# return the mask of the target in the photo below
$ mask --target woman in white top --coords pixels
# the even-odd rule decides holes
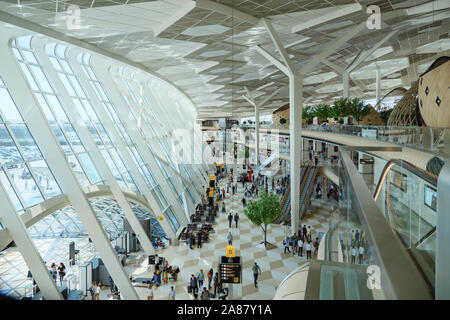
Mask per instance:
[[[301,238],[299,238],[298,241],[298,256],[302,256],[303,248],[303,242]]]
[[[311,245],[309,241],[306,245],[307,257],[307,259],[311,259]]]
[[[175,300],[175,295],[176,293],[173,286],[171,286],[171,290],[169,292],[169,300]]]
[[[101,283],[99,282],[94,288],[95,292],[94,290],[95,293],[94,294],[94,300],[100,300],[100,299]]]
[[[146,291],[147,293],[147,300],[153,300],[154,295],[153,294],[152,284],[149,284]]]

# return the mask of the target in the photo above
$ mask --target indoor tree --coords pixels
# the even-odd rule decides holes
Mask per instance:
[[[279,200],[279,196],[276,194],[268,194],[267,192],[263,191],[259,200],[255,201],[249,201],[244,213],[249,219],[253,224],[262,228],[264,235],[264,246],[267,247],[267,241],[266,237],[268,225],[272,223],[281,212],[281,208]]]
[[[326,104],[317,104],[313,109],[313,114],[322,120],[322,122],[326,122],[328,117],[330,117],[330,106]]]
[[[354,98],[351,102],[351,115],[357,120],[358,124],[365,116],[369,115],[371,111],[371,107],[358,98]]]
[[[351,102],[349,99],[345,98],[340,98],[335,100],[333,105],[332,110],[330,115],[335,118],[337,119],[345,117],[351,115]]]

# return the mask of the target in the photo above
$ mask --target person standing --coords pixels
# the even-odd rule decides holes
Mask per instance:
[[[284,247],[284,252],[285,254],[287,250],[290,254],[289,244],[288,237],[285,237],[287,238],[283,241]]]
[[[355,247],[353,246],[352,245],[351,253],[352,257],[351,259],[351,263],[354,264],[356,260],[356,255],[357,251]]]
[[[173,286],[171,286],[171,288],[169,292],[169,300],[175,300],[175,296],[176,294],[175,290]]]
[[[154,295],[152,287],[152,284],[149,284],[146,290],[147,298],[147,300],[153,300]]]
[[[307,236],[307,232],[306,225],[304,225],[302,230],[303,232],[303,237],[306,237]]]
[[[206,287],[204,287],[201,295],[201,300],[210,300],[210,296],[209,292]]]
[[[197,278],[198,280],[199,288],[202,288],[203,287],[204,277],[203,269],[200,269],[200,271]]]
[[[56,283],[57,276],[57,272],[56,265],[57,264],[53,263],[51,265],[50,273],[55,283]]]
[[[298,256],[301,256],[302,258],[303,246],[303,241],[301,237],[298,240]]]
[[[312,227],[308,226],[307,233],[308,242],[311,242],[312,241],[311,236],[311,228]]]
[[[233,218],[231,211],[230,212],[228,216],[229,226],[229,228],[231,228],[231,226]]]
[[[364,251],[364,247],[362,244],[359,249],[359,264],[362,264],[363,263]]]
[[[94,300],[100,300],[100,299],[101,283],[99,282],[95,287]]]
[[[253,267],[252,267],[254,279],[254,284],[256,289],[258,282],[257,284],[258,276],[260,273],[261,275],[261,270],[257,263],[255,262]]]
[[[214,274],[213,269],[210,269],[207,274],[208,282],[208,290],[211,289],[211,285],[213,274],[213,272]]]
[[[114,282],[111,276],[109,274],[108,279],[108,280],[110,287],[110,292],[113,293],[114,291]]]
[[[241,201],[242,201],[243,207],[244,209],[246,206],[246,200],[244,196]]]
[[[311,245],[309,240],[307,244],[306,243],[307,258],[307,259],[311,259]]]
[[[227,234],[228,245],[232,245],[232,240],[233,238],[231,232],[229,232],[228,236]]]
[[[238,212],[236,212],[234,218],[235,223],[236,227],[237,229],[238,227],[238,222],[240,218],[239,217]]]

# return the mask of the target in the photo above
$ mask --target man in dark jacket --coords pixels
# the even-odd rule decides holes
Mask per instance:
[[[229,228],[231,228],[231,226],[233,218],[231,211],[228,217],[229,224]]]
[[[239,217],[238,213],[236,211],[235,217],[234,215],[234,219],[236,226],[237,229],[238,227],[238,222],[240,218]]]

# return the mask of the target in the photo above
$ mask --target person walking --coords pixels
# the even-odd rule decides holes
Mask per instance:
[[[311,259],[311,245],[309,240],[307,244],[306,243],[307,258],[307,259]]]
[[[153,300],[154,296],[153,290],[152,288],[152,284],[149,284],[146,290],[147,298],[147,300]]]
[[[233,238],[231,232],[229,232],[228,236],[227,234],[228,245],[232,245],[232,240]]]
[[[239,217],[238,212],[236,212],[234,218],[235,223],[236,227],[237,229],[238,227],[238,222],[240,218]]]
[[[202,288],[203,287],[204,277],[203,269],[200,269],[200,271],[197,277],[199,286],[199,288]]]
[[[62,285],[63,280],[65,275],[66,275],[66,269],[65,265],[61,262],[59,266],[58,267],[58,273],[61,285]]]
[[[289,243],[288,237],[287,236],[285,240],[283,240],[284,248],[284,252],[285,254],[287,250],[290,254]]]
[[[289,242],[290,245],[293,253],[294,256],[295,254],[295,247],[297,242],[295,238],[295,235],[292,235]]]
[[[55,283],[56,283],[57,276],[57,272],[56,265],[55,263],[52,263],[50,269],[50,273]]]
[[[218,272],[216,272],[213,279],[214,289],[214,296],[216,296],[216,295],[219,290],[219,285],[220,287],[219,281],[219,277]]]
[[[212,267],[208,272],[207,274],[208,282],[208,290],[211,289],[211,284],[213,276],[214,271],[213,271]]]
[[[199,232],[197,234],[197,248],[202,248],[202,234],[203,233]]]
[[[110,292],[113,293],[114,291],[114,283],[113,279],[109,274],[108,279],[108,280],[110,287]]]
[[[191,276],[190,282],[190,286],[192,291],[192,295],[193,294],[196,299],[197,297],[198,287],[198,283],[197,279],[194,275],[193,273]]]
[[[307,233],[308,242],[309,242],[313,241],[311,239],[311,226],[308,226]]]
[[[258,281],[257,283],[258,277],[258,275],[261,274],[261,270],[257,263],[255,262],[253,267],[252,268],[254,279],[254,284],[256,289],[258,283]]]
[[[231,226],[233,218],[231,211],[230,212],[228,216],[229,226],[229,228],[233,227]]]
[[[318,252],[319,242],[319,240],[317,236],[316,239],[313,244],[314,250],[314,255],[316,256]]]
[[[192,232],[190,232],[188,233],[189,239],[189,245],[190,249],[192,249],[193,241],[193,236]]]
[[[308,236],[307,235],[307,232],[306,225],[304,225],[302,230],[303,236],[304,237]]]
[[[302,258],[303,246],[303,241],[301,237],[298,240],[298,256],[301,256]]]
[[[173,286],[171,286],[171,288],[169,292],[169,297],[168,295],[169,300],[175,300],[176,291],[175,290]]]

